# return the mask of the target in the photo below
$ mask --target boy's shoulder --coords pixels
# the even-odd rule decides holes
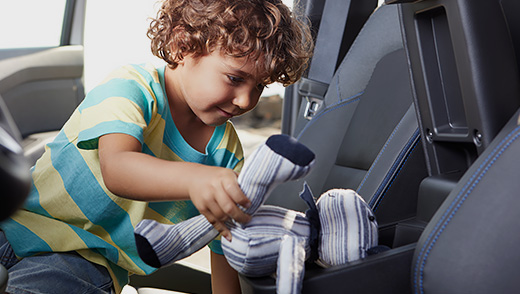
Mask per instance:
[[[160,76],[161,68],[156,68],[151,64],[129,64],[118,68],[114,70],[99,84],[88,93],[86,98],[81,107],[84,108],[92,105],[111,97],[125,98],[139,105],[142,111],[149,114],[164,111],[167,103]]]
[[[153,64],[149,63],[144,64],[130,64],[122,66],[114,70],[105,78],[101,84],[103,84],[115,79],[121,80],[120,79],[138,82],[138,83],[145,84],[155,83],[160,84],[159,72],[160,68],[156,68]]]

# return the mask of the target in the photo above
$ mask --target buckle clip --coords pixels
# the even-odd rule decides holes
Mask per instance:
[[[323,104],[324,97],[329,85],[325,83],[305,78],[302,78],[299,83],[298,94],[306,99],[307,101],[304,112],[304,119],[311,120],[314,116],[321,108]]]

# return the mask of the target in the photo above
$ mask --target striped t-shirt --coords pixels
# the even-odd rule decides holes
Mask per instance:
[[[128,281],[128,273],[149,274],[155,270],[144,263],[137,254],[132,228],[143,219],[152,219],[169,224],[178,222],[199,214],[191,201],[151,202],[134,201],[116,196],[107,189],[102,178],[97,149],[99,136],[110,133],[123,133],[133,136],[141,142],[142,152],[167,160],[193,162],[230,168],[238,172],[243,163],[242,148],[232,123],[228,122],[216,128],[206,148],[205,154],[196,151],[185,141],[175,126],[172,118],[164,88],[164,68],[157,69],[149,65],[124,67],[114,72],[100,85],[89,92],[85,99],[72,115],[55,140],[46,146],[45,152],[32,169],[33,186],[25,206],[10,219],[0,225],[18,257],[25,257],[44,252],[58,252],[75,251],[88,260],[106,267],[114,279],[116,290]],[[221,253],[219,241],[214,241],[211,247],[216,253]]]

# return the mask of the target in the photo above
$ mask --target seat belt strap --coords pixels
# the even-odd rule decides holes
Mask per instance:
[[[323,83],[329,83],[334,74],[341,46],[347,20],[347,16],[351,5],[351,0],[326,0],[323,11],[323,16],[321,20],[315,46],[314,52],[309,69],[308,75],[308,79],[314,80]]]
[[[307,77],[300,80],[298,94],[306,100],[306,104],[303,115],[305,119],[310,120],[318,112],[322,105],[327,89],[336,69],[337,60],[341,47],[342,41],[347,19],[344,15],[347,15],[350,8],[351,0],[326,0],[323,11],[323,16],[320,23],[318,34],[316,38],[314,53],[310,65]]]

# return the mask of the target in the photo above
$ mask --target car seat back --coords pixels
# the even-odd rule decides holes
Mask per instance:
[[[403,46],[397,7],[390,5],[380,7],[372,14],[354,42],[335,74],[328,87],[324,100],[324,105],[307,124],[297,131],[297,139],[307,145],[316,155],[316,165],[312,173],[304,179],[309,185],[316,196],[331,188],[350,188],[358,191],[374,209],[380,224],[391,223],[414,215],[416,207],[415,199],[420,181],[427,175],[421,148],[417,148],[419,140],[418,126],[413,103],[406,57]],[[294,195],[301,191],[302,181],[283,185],[274,191],[268,203],[305,211],[305,204],[297,199]]]
[[[411,280],[414,293],[510,293],[516,291],[520,283],[517,278],[520,272],[517,268],[520,257],[515,251],[519,236],[513,232],[518,231],[517,210],[519,199],[515,197],[520,186],[517,179],[519,143],[518,110],[520,103],[520,78],[518,67],[518,22],[507,9],[520,6],[512,1],[500,0],[480,1],[460,0],[456,1],[432,0],[402,5],[403,26],[407,42],[416,100],[430,174],[423,182],[419,197],[424,199],[424,203],[445,193],[444,186],[451,181],[454,188],[431,219],[420,237],[413,259]],[[462,175],[449,179],[445,176]]]
[[[357,293],[516,293],[520,287],[518,264],[520,257],[516,249],[519,242],[518,208],[520,204],[518,175],[520,168],[518,163],[520,128],[520,100],[518,62],[520,23],[511,9],[520,7],[516,0],[433,0],[429,1],[387,0],[398,5],[412,77],[412,91],[418,112],[422,146],[427,159],[429,176],[420,183],[419,191],[417,223],[410,223],[410,227],[427,225],[417,243],[393,248],[360,261],[331,269],[308,269],[302,293],[337,292],[345,289]],[[250,279],[249,284],[254,291],[267,288],[266,278],[258,281]]]
[[[483,293],[515,293],[520,287],[520,255],[517,250],[520,240],[518,216],[520,182],[517,177],[520,172],[518,156],[520,152],[520,128],[518,124],[518,112],[498,137],[467,172],[433,218],[425,230],[418,243],[413,262],[413,287],[416,293]]]
[[[411,68],[415,95],[422,135],[424,139],[428,163],[431,175],[454,173],[462,175],[479,154],[483,152],[520,105],[520,100],[517,96],[520,92],[518,69],[510,32],[504,17],[501,1],[469,1],[465,0],[451,1],[438,0],[434,1],[419,1],[415,3],[402,5],[403,26]]]

